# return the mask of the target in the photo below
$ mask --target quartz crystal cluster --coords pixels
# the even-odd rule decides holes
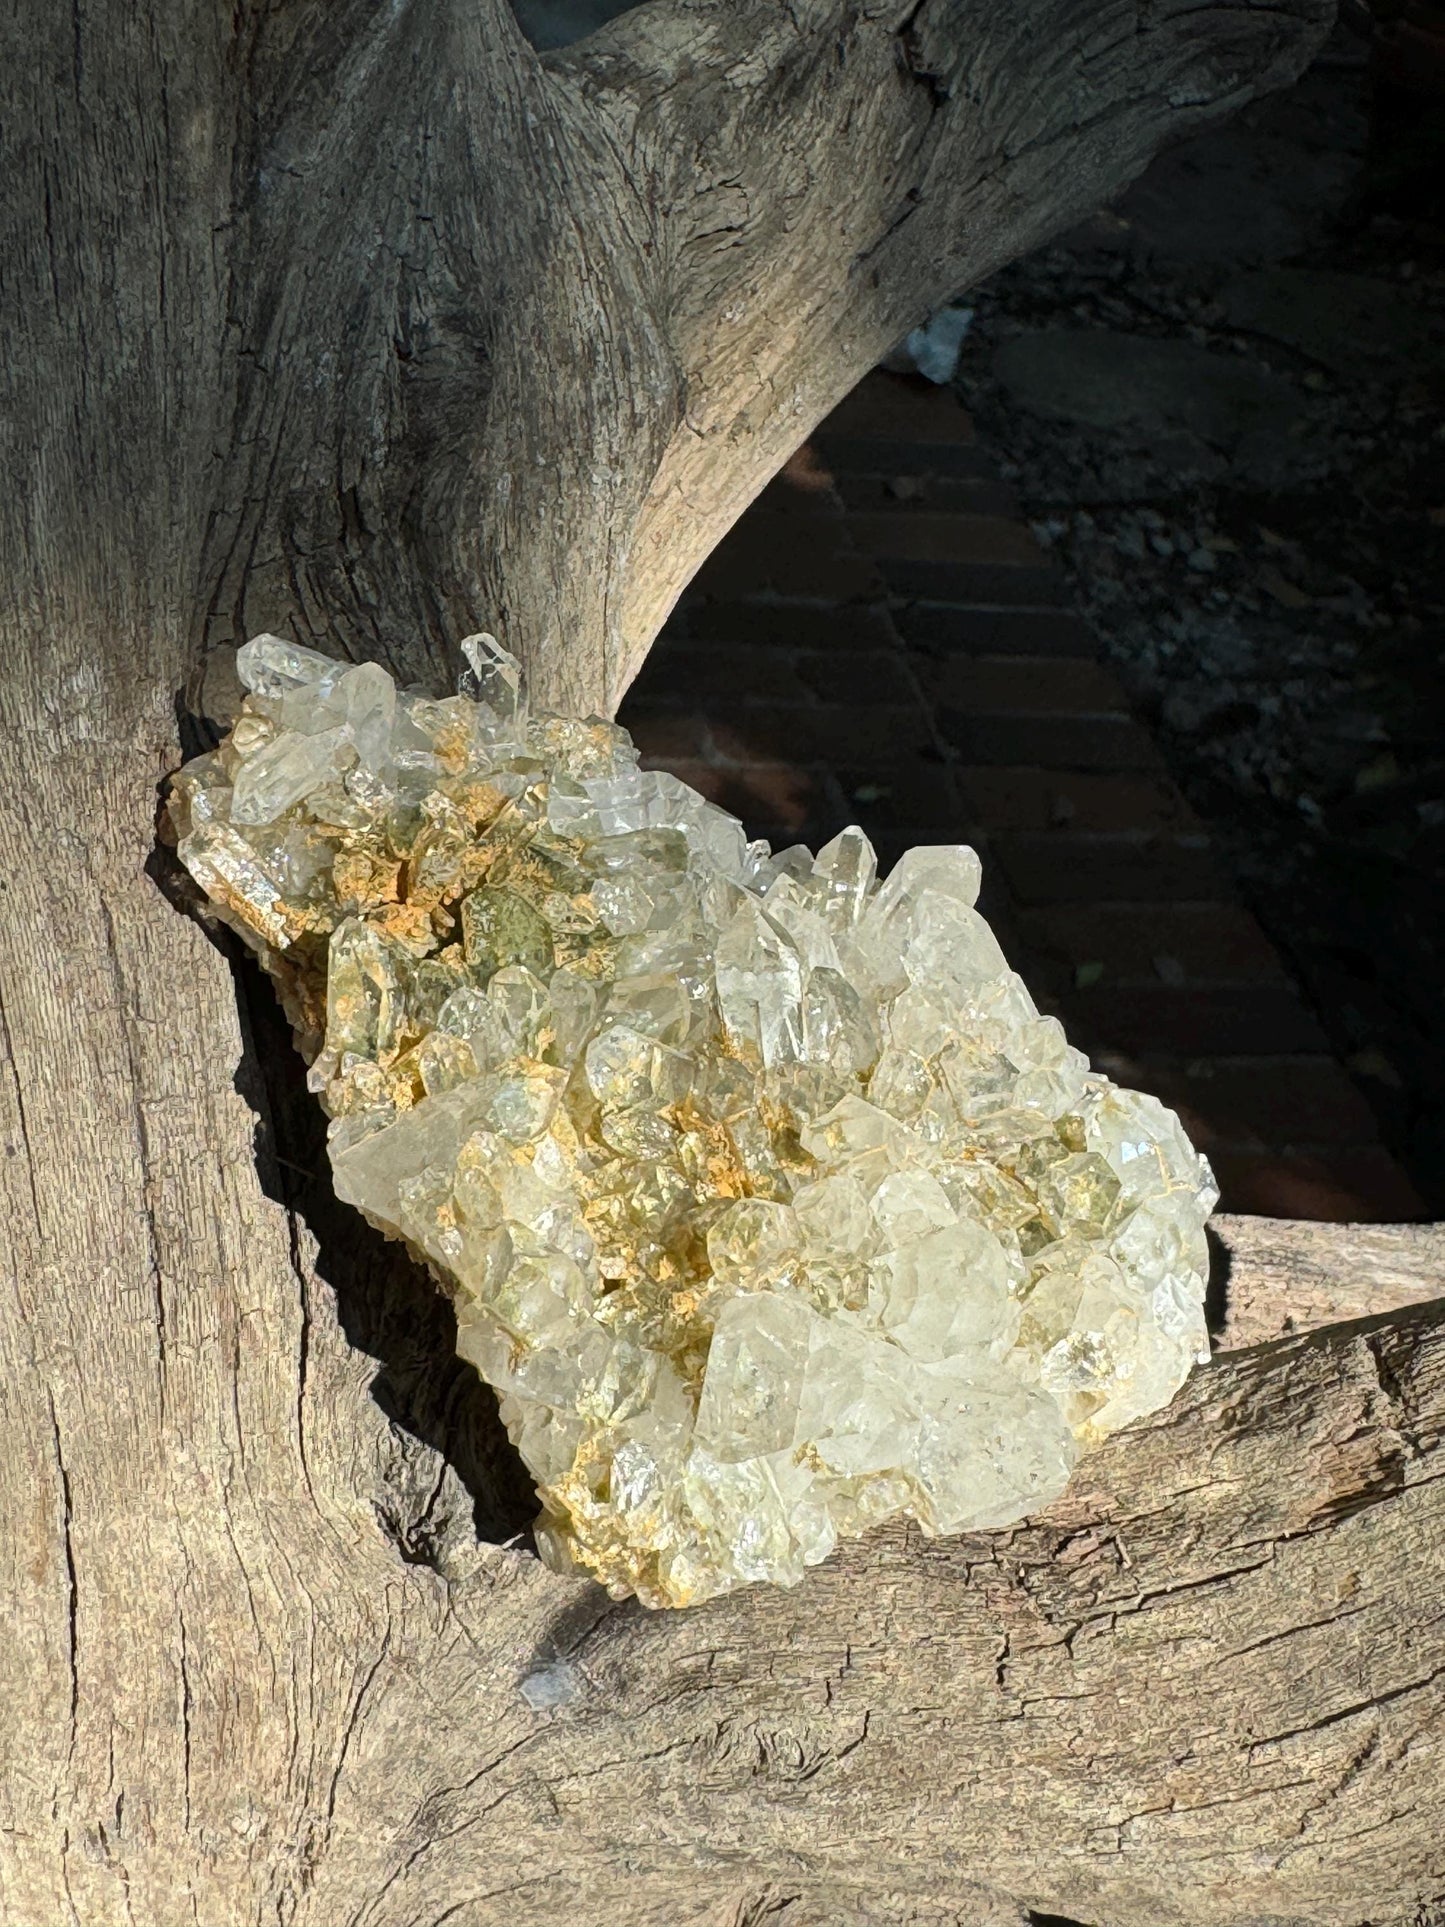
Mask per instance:
[[[1157,1100],[1113,1086],[1039,1013],[975,906],[980,864],[968,847],[913,848],[881,883],[867,838],[849,827],[816,855],[748,841],[738,822],[668,774],[644,771],[624,730],[529,709],[515,662],[488,637],[469,638],[462,694],[442,701],[398,689],[384,673],[260,635],[238,652],[247,701],[226,741],[179,772],[169,803],[183,861],[275,977],[327,1114],[337,1193],[425,1258],[456,1303],[460,1349],[500,1393],[501,1414],[539,1489],[542,1556],[655,1606],[688,1605],[752,1580],[792,1584],[840,1538],[902,1514],[931,1534],[1005,1525],[1059,1493],[1078,1449],[1164,1404],[1205,1349],[1203,1224],[1216,1198],[1208,1167]]]

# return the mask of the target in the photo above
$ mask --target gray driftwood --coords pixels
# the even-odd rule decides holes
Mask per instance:
[[[1442,1305],[1430,1304],[1224,1356],[1161,1415],[1090,1459],[1051,1515],[1011,1534],[931,1545],[894,1531],[847,1550],[797,1592],[753,1594],[659,1618],[543,1571],[520,1540],[528,1509],[486,1393],[451,1358],[448,1310],[414,1269],[334,1205],[296,1061],[264,991],[187,915],[155,824],[157,786],[195,739],[234,640],[267,625],[441,684],[457,634],[491,625],[524,655],[544,696],[588,707],[613,704],[697,559],[827,408],[933,302],[1108,196],[1167,138],[1292,75],[1322,34],[1328,0],[662,0],[546,66],[526,51],[499,0],[17,0],[3,25],[0,277],[0,1252],[0,1919],[9,1927],[260,1927],[962,1922],[1038,1907],[1097,1922],[1351,1922],[1409,1916],[1443,1887]],[[1368,1308],[1381,1233],[1234,1229],[1235,1285],[1255,1336],[1320,1299],[1266,1308],[1263,1280],[1323,1271]]]
[[[1340,1226],[1298,1221],[1282,1221],[1219,1214],[1210,1229],[1224,1253],[1224,1315],[1217,1334],[1221,1349],[1238,1349],[1321,1327],[1421,1304],[1445,1296],[1445,1225],[1425,1224]]]

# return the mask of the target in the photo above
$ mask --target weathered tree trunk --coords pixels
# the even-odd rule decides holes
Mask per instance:
[[[270,626],[441,684],[456,635],[490,625],[524,656],[544,697],[585,708],[614,705],[691,569],[773,469],[885,346],[933,302],[1108,196],[1165,137],[1292,75],[1322,34],[1328,1],[661,0],[547,64],[527,51],[499,0],[289,0],[224,7],[199,0],[19,0],[0,77],[4,170],[0,681],[0,1573],[0,1921],[400,1926],[410,1922],[945,1922],[1029,1904],[1105,1922],[1352,1921],[1406,1914],[1443,1886],[1441,1520],[1445,1310],[1438,1305],[1289,1340],[1218,1362],[1166,1412],[1090,1459],[1050,1516],[1012,1534],[932,1544],[884,1531],[786,1593],[758,1592],[651,1618],[500,1543],[526,1516],[486,1395],[451,1357],[447,1312],[420,1277],[331,1200],[297,1067],[263,992],[168,901],[155,792],[237,638]],[[1349,1273],[1358,1236],[1312,1242],[1314,1269]],[[518,1688],[541,1668],[559,1705],[539,1710]]]

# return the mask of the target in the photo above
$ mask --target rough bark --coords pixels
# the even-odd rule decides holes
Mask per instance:
[[[1326,1326],[1427,1302],[1445,1295],[1445,1225],[1425,1224],[1340,1226],[1302,1221],[1279,1221],[1220,1214],[1210,1226],[1225,1261],[1216,1267],[1224,1309],[1216,1331],[1220,1348],[1237,1349]]]
[[[451,1359],[446,1311],[415,1271],[334,1205],[295,1061],[264,992],[167,899],[175,881],[154,844],[154,797],[230,640],[266,624],[439,681],[455,635],[487,622],[524,653],[546,695],[586,706],[615,701],[673,596],[720,529],[881,348],[935,299],[1105,196],[1165,137],[1291,73],[1322,30],[1323,0],[1221,5],[663,0],[550,65],[529,54],[497,0],[258,6],[23,0],[0,75],[8,227],[1,236],[0,633],[0,1589],[0,1919],[10,1923],[401,1923],[969,1920],[1025,1903],[1098,1921],[1358,1921],[1423,1906],[1442,1879],[1441,1412],[1445,1315],[1438,1303],[1240,1353],[1204,1371],[1169,1411],[1089,1460],[1054,1512],[1017,1533],[940,1544],[882,1532],[786,1594],[750,1593],[689,1614],[652,1618],[544,1571],[512,1534],[526,1510],[484,1391]],[[538,1712],[519,1686],[546,1666],[567,1702]],[[1337,1271],[1368,1248],[1341,1232]]]

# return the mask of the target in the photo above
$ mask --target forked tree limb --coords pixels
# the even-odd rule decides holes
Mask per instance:
[[[540,61],[525,48],[501,0],[412,0],[384,9],[350,5],[248,13],[240,42],[253,80],[236,121],[209,109],[212,165],[241,190],[211,228],[225,321],[208,404],[220,410],[201,575],[213,643],[288,624],[330,647],[403,661],[422,635],[434,676],[450,673],[455,636],[488,625],[524,658],[542,695],[571,708],[613,708],[697,564],[785,458],[868,367],[934,304],[1117,193],[1160,145],[1293,75],[1326,28],[1331,0],[1087,0],[996,7],[985,0],[652,0],[576,49]]]
[[[0,445],[0,1597],[0,1921],[428,1927],[435,1923],[942,1923],[1033,1906],[1097,1922],[1359,1922],[1424,1906],[1442,1881],[1441,1387],[1445,1341],[1439,1304],[1219,1357],[1168,1410],[1085,1463],[1059,1507],[1016,1533],[932,1544],[892,1531],[850,1548],[792,1593],[754,1591],[684,1614],[652,1618],[477,1535],[515,1519],[481,1390],[451,1356],[445,1310],[407,1262],[334,1205],[294,1057],[243,973],[168,901],[154,802],[212,645],[268,624],[440,684],[455,634],[489,621],[524,650],[546,695],[612,701],[702,548],[881,347],[939,296],[1109,193],[1161,140],[1298,66],[1324,27],[1325,6],[1044,1],[654,6],[591,47],[544,65],[523,47],[499,1],[214,7],[191,0],[23,2],[4,23],[3,431]],[[1275,1247],[1377,1265],[1378,1233],[1234,1232],[1240,1292]]]

